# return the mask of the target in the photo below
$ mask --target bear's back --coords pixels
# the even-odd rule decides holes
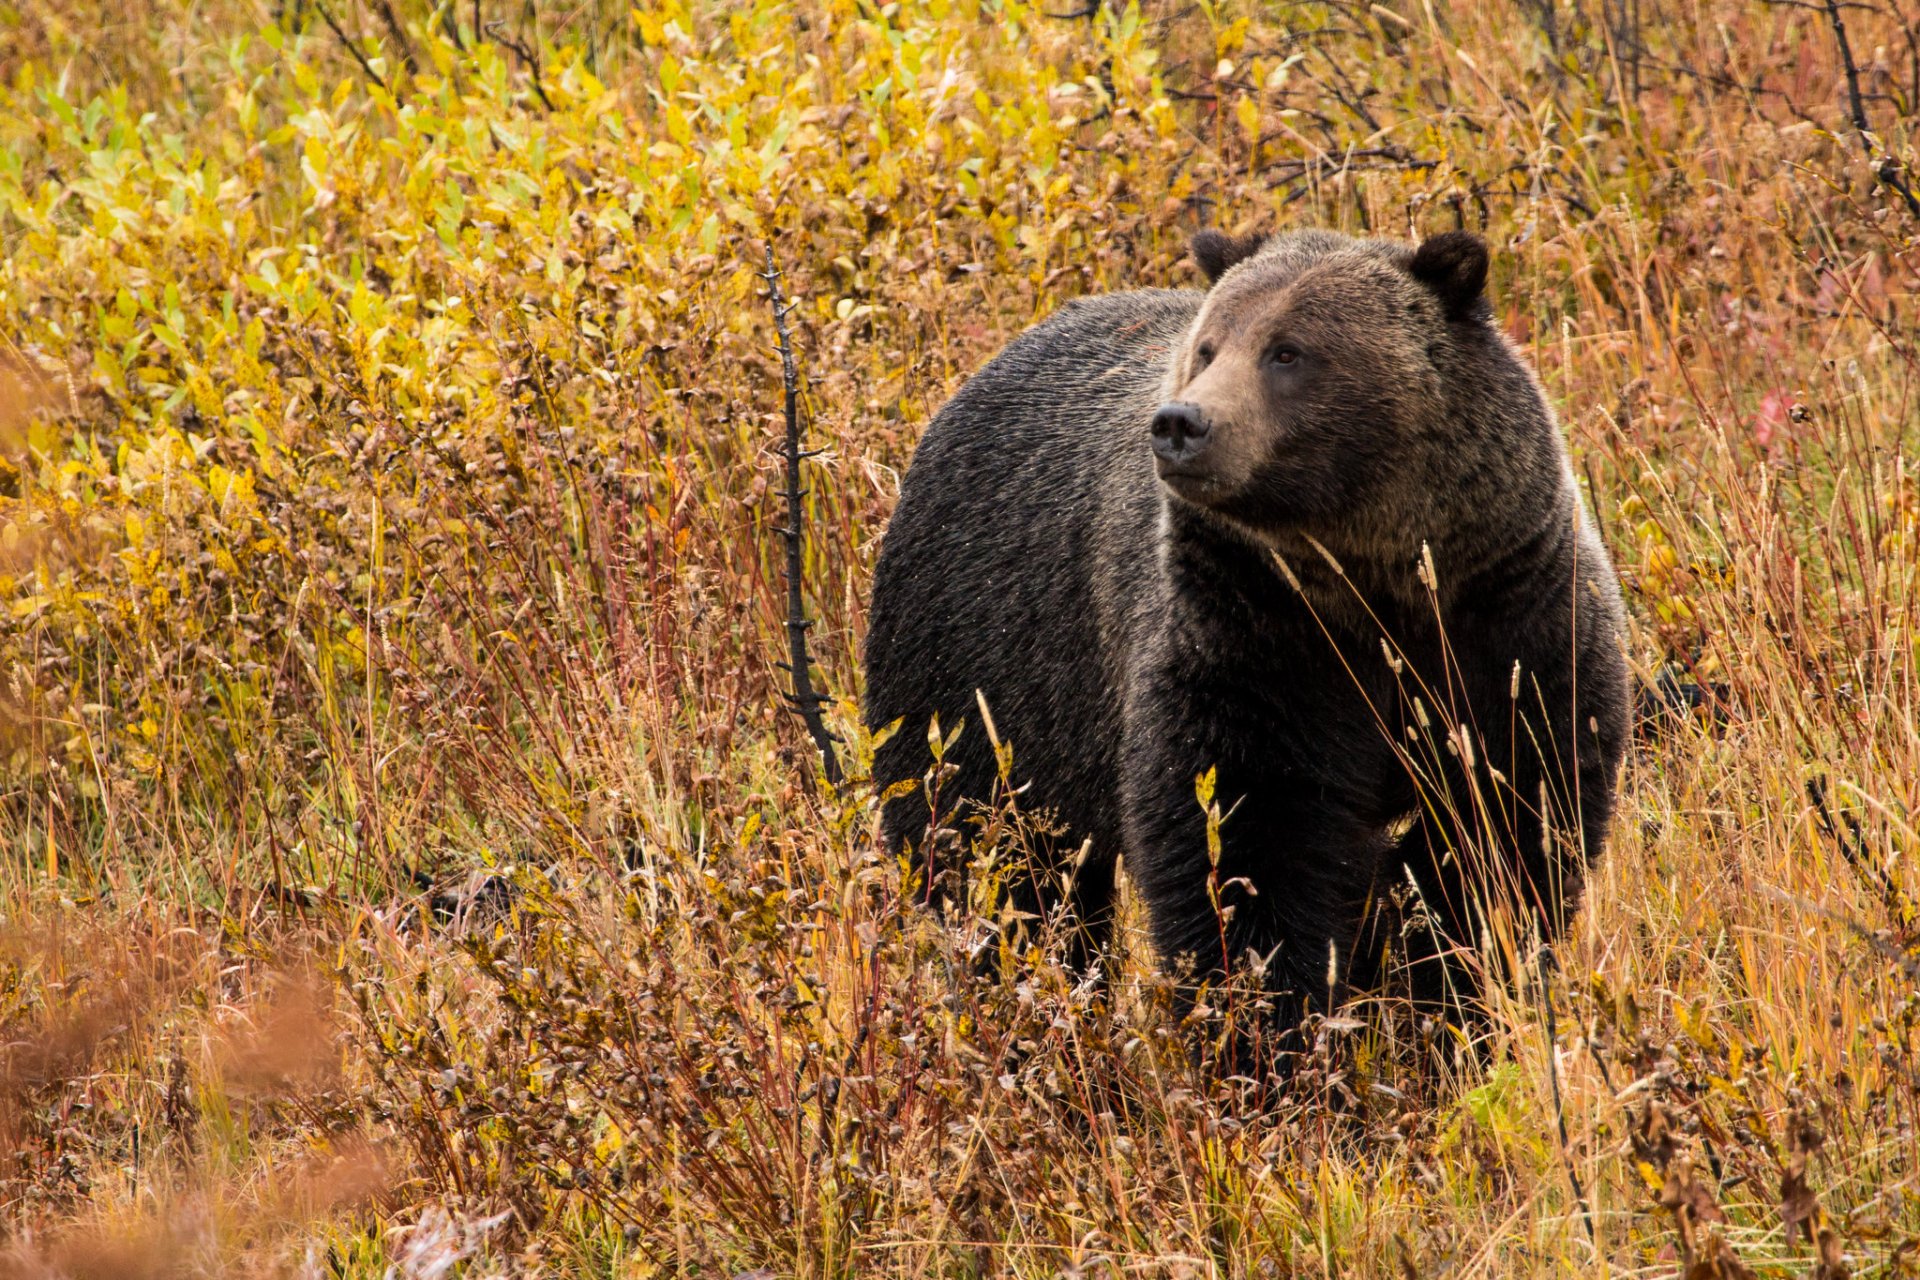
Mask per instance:
[[[1168,360],[1203,298],[1191,291],[1148,290],[1077,300],[1012,342],[958,391],[931,422],[911,462],[876,568],[866,652],[868,724],[877,729],[899,719],[901,731],[875,754],[875,782],[881,787],[922,776],[929,762],[925,728],[936,713],[945,732],[963,718],[969,726],[947,759],[961,770],[947,785],[947,796],[984,796],[992,789],[993,761],[974,695],[985,696],[1001,738],[1015,744],[1016,782],[1031,782],[1028,807],[1054,809],[1072,828],[1117,837],[1113,752],[1119,731],[1126,614],[1153,585],[1154,560],[1136,549],[1151,544],[1159,500],[1147,435]],[[1045,774],[1028,774],[1021,761],[1047,761]]]

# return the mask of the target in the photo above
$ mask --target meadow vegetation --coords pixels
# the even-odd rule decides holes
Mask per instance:
[[[1920,78],[1913,0],[1395,0],[1301,4],[758,0],[707,8],[585,0],[0,0],[0,1276],[1479,1276],[1878,1277],[1920,1273],[1920,880],[1919,210],[1911,196]],[[1286,1098],[1196,1061],[1136,930],[1111,993],[1085,990],[1035,952],[983,979],[973,957],[1006,939],[992,913],[936,922],[875,843],[856,706],[865,583],[913,441],[947,394],[1014,333],[1081,293],[1197,281],[1183,254],[1193,229],[1313,226],[1404,237],[1467,226],[1494,244],[1496,316],[1536,362],[1625,583],[1640,677],[1704,703],[1651,717],[1629,763],[1615,839],[1552,969],[1507,954],[1480,1042],[1370,1006],[1321,1020]],[[835,790],[782,696],[781,379],[760,267],[769,241],[787,277],[809,443],[804,589],[850,781]],[[1013,823],[981,835],[983,857],[1018,845]]]

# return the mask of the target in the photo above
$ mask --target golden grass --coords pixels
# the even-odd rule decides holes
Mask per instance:
[[[1913,854],[1920,839],[1915,317],[1920,225],[1901,197],[1920,92],[1910,10],[1746,0],[1131,7],[1067,19],[1018,4],[756,2],[717,10],[363,0],[58,5],[0,6],[0,629],[5,866],[0,871],[0,1179],[9,1275],[1223,1275],[1904,1275],[1920,1266]],[[817,653],[858,773],[856,653],[875,544],[920,427],[971,368],[1069,296],[1190,280],[1183,237],[1211,224],[1419,234],[1466,224],[1495,244],[1497,314],[1538,362],[1627,585],[1641,675],[1670,671],[1716,690],[1712,714],[1667,716],[1635,750],[1615,838],[1551,977],[1514,960],[1478,1052],[1384,1010],[1325,1023],[1290,1098],[1196,1066],[1137,937],[1110,1002],[1039,961],[990,983],[967,960],[991,920],[941,927],[903,900],[902,872],[872,851],[870,798],[821,787],[808,743],[779,704],[778,375],[756,269],[769,239],[789,276],[813,442],[807,574]],[[1832,17],[1845,23],[1871,136],[1858,137]]]

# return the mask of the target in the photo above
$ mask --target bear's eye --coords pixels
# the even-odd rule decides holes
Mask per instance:
[[[1300,358],[1300,353],[1297,348],[1283,344],[1271,349],[1268,354],[1268,359],[1271,363],[1282,366],[1291,366],[1297,363]]]
[[[1215,356],[1215,349],[1211,343],[1202,343],[1195,349],[1196,369],[1203,368],[1212,362]]]

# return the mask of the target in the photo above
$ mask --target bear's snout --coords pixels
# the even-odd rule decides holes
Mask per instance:
[[[1176,401],[1165,404],[1155,414],[1151,423],[1152,448],[1157,458],[1166,463],[1181,466],[1195,461],[1206,450],[1210,435],[1210,424],[1199,405]]]

